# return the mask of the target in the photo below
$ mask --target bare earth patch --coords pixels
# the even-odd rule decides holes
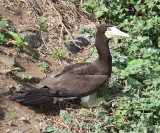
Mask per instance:
[[[13,46],[0,45],[0,59],[9,58],[11,61],[7,67],[7,63],[0,60],[0,115],[0,132],[15,132],[21,131],[29,133],[39,133],[41,127],[48,126],[54,126],[59,129],[62,129],[67,131],[71,131],[73,127],[68,127],[58,115],[60,110],[64,108],[68,110],[78,110],[82,107],[79,105],[74,105],[69,102],[55,105],[51,104],[40,107],[31,107],[20,105],[20,104],[10,100],[11,96],[15,95],[15,93],[24,89],[40,88],[41,86],[38,82],[45,76],[59,72],[65,66],[73,63],[85,61],[92,54],[87,51],[89,46],[85,48],[78,53],[77,54],[73,54],[68,51],[63,43],[68,41],[73,40],[73,33],[77,33],[81,25],[89,25],[95,28],[96,26],[91,22],[89,20],[85,14],[79,10],[79,12],[72,3],[68,1],[60,1],[56,0],[56,2],[45,1],[31,0],[24,0],[20,1],[10,0],[0,0],[0,18],[7,18],[9,22],[11,30],[18,33],[22,33],[28,31],[36,34],[43,40],[42,46],[36,49],[29,46],[24,46],[21,50]],[[55,57],[51,54],[53,50],[64,51],[65,55],[62,57]],[[44,30],[40,30],[40,16],[44,16],[46,18],[46,22],[43,24],[45,28]],[[44,74],[42,71],[41,73],[39,64],[45,64],[47,67]],[[12,68],[17,67],[21,69],[21,70],[5,73]],[[81,128],[73,130],[81,132]],[[27,55],[26,57],[24,54],[25,52]],[[34,58],[32,55],[33,53],[35,56]],[[14,64],[11,63],[15,60]]]

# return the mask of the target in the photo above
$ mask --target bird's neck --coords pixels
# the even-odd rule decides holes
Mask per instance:
[[[101,61],[108,61],[109,57],[110,59],[111,57],[109,46],[108,43],[109,45],[109,39],[107,39],[107,38],[103,36],[96,39],[96,47],[98,52],[99,58],[97,58]]]
[[[111,75],[112,67],[112,58],[110,52],[108,42],[109,44],[109,38],[108,40],[105,36],[101,35],[98,35],[96,38],[96,46],[98,53],[99,56],[98,59],[94,62],[99,69],[99,70],[103,71],[103,73],[109,76]]]

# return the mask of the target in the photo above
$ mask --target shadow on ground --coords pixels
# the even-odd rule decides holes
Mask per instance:
[[[4,120],[5,114],[5,113],[2,107],[1,108],[2,101],[1,97],[2,98],[0,95],[0,121],[3,120]]]

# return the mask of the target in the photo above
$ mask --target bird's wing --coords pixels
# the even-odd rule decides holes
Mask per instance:
[[[41,82],[43,85],[49,87],[52,94],[53,93],[55,96],[60,97],[81,97],[86,96],[91,94],[101,87],[103,85],[104,85],[107,80],[108,80],[109,76],[105,75],[104,75],[97,70],[94,66],[88,65],[82,65],[78,67],[73,67],[71,70],[61,74],[57,76],[52,75],[43,79]]]

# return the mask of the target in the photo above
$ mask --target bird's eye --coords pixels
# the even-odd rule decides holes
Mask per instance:
[[[110,28],[106,29],[109,31],[112,31],[112,29]]]

